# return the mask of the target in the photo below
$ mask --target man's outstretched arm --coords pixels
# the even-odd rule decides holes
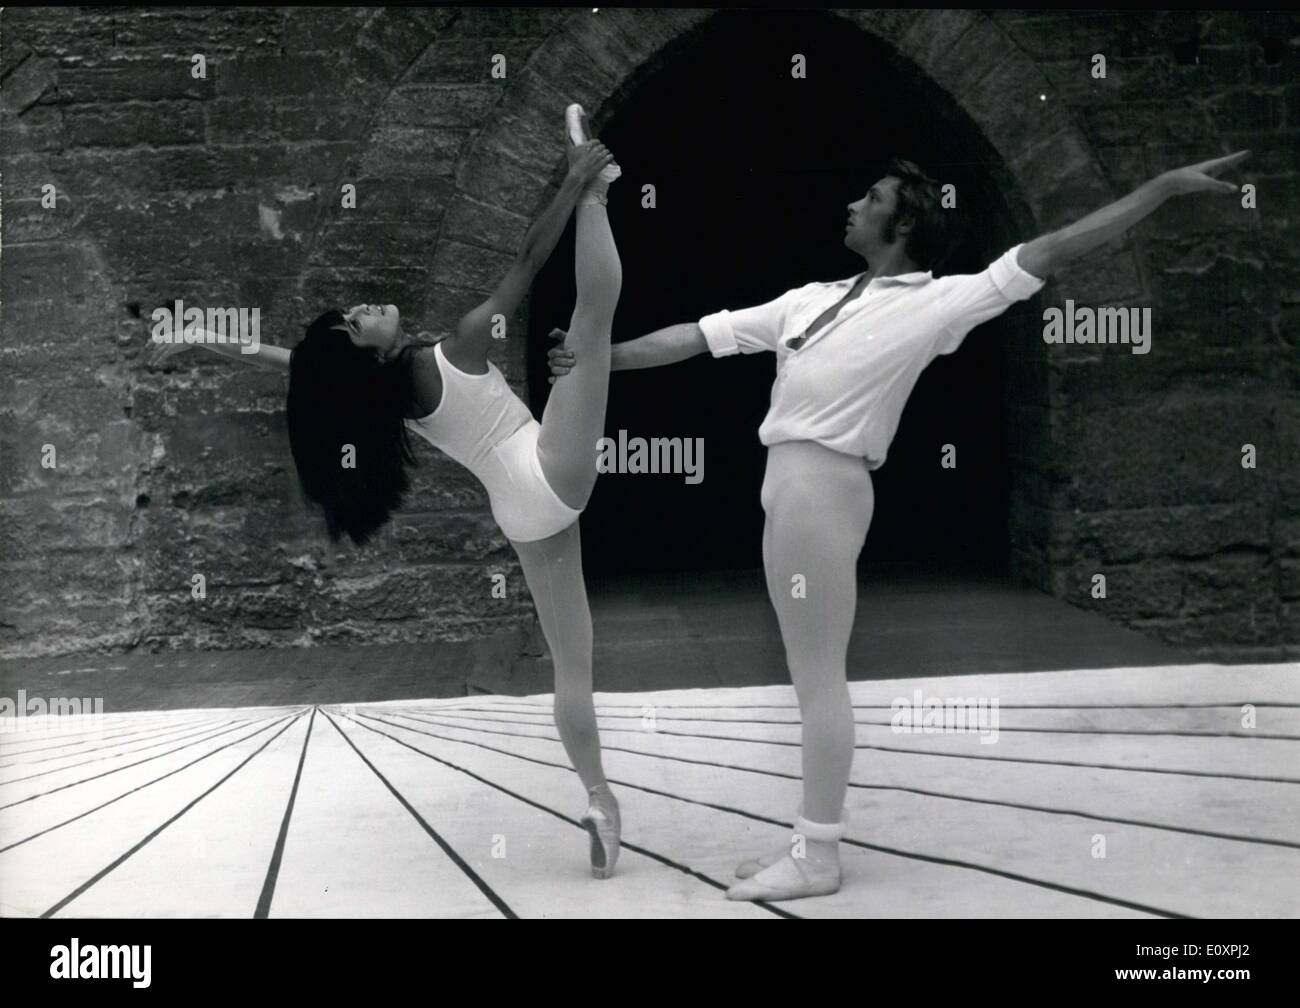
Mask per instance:
[[[641,369],[671,364],[706,352],[718,357],[776,350],[787,316],[805,288],[797,288],[763,304],[736,310],[723,310],[704,316],[697,321],[664,327],[636,339],[611,345],[611,370]],[[573,352],[561,344],[548,353],[552,383],[571,369],[574,361]],[[551,333],[552,338],[563,341],[567,333],[555,328]]]
[[[1066,227],[1039,237],[1027,243],[1020,249],[1017,260],[1021,269],[1038,278],[1044,278],[1072,260],[1118,237],[1150,214],[1169,197],[1199,192],[1238,193],[1238,185],[1213,178],[1217,173],[1235,166],[1249,156],[1250,151],[1244,150],[1235,153],[1166,172],[1143,184],[1123,198],[1096,211]]]
[[[698,323],[692,322],[665,327],[633,340],[613,344],[611,348],[611,370],[627,370],[648,368],[671,364],[708,351],[708,345],[705,336]],[[552,372],[550,383],[570,370],[574,362],[574,353],[561,344],[548,351],[548,363]],[[556,327],[549,336],[562,342],[568,334]]]
[[[628,370],[654,367],[674,363],[707,352],[709,348],[704,334],[697,321],[665,327],[633,340],[614,344],[611,348],[611,370]]]

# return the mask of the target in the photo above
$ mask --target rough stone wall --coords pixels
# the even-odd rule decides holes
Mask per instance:
[[[1049,393],[1053,432],[1062,477],[1051,514],[1042,588],[1209,658],[1280,658],[1300,655],[1300,302],[1300,257],[1296,248],[1299,114],[1300,21],[1297,17],[1220,11],[1063,15],[1055,13],[998,11],[991,18],[1036,63],[1058,99],[1068,103],[1089,146],[1066,156],[1097,161],[1116,197],[1165,169],[1245,148],[1254,152],[1238,175],[1258,187],[1260,208],[1250,212],[1232,198],[1186,197],[1170,201],[1137,228],[1121,264],[1110,254],[1077,277],[1055,277],[1053,303],[1152,306],[1152,352],[1136,357],[1123,347],[1053,347]],[[1108,79],[1100,82],[1078,70],[1097,51],[1108,56]],[[1106,281],[1120,297],[1096,298],[1093,279],[1120,270]],[[1092,598],[1092,577],[1107,576],[1107,599]],[[1257,468],[1242,468],[1244,444],[1257,448]],[[1084,208],[1071,199],[1060,210],[1068,219]]]
[[[265,341],[291,346],[323,305],[389,299],[422,327],[442,332],[493,283],[558,176],[547,151],[563,103],[582,100],[597,123],[656,61],[672,58],[708,10],[359,8],[9,9],[0,14],[0,145],[4,152],[0,328],[0,655],[132,647],[217,647],[477,637],[532,621],[522,578],[471,477],[421,443],[416,493],[373,549],[331,548],[300,502],[283,423],[285,379],[194,350],[160,371],[145,366],[149,312],[178,298],[197,305],[260,305]],[[1192,12],[1067,15],[1027,11],[853,11],[840,15],[953,95],[1005,162],[994,169],[1033,234],[1071,222],[1164,169],[1245,146],[1256,152],[1242,174],[1261,189],[1258,212],[1206,196],[1167,204],[1131,235],[1054,278],[1042,301],[1153,306],[1153,352],[1133,357],[1126,347],[1034,347],[1019,358],[1012,535],[1016,571],[1055,595],[1213,656],[1266,657],[1300,653],[1300,375],[1296,343],[1296,20],[1282,15]],[[495,362],[522,391],[523,346],[510,340]],[[493,572],[508,575],[507,600],[489,596]],[[1088,60],[1106,53],[1108,80],[1092,80]],[[1257,445],[1258,469],[1241,469],[1241,444]],[[357,184],[357,209],[340,208],[342,183]],[[189,598],[194,572],[208,579],[206,602]],[[207,56],[208,80],[189,76],[194,52]],[[1108,598],[1091,598],[1093,574],[1107,574]],[[39,467],[45,443],[57,447],[58,469]],[[39,206],[44,183],[57,188],[56,210]],[[508,60],[505,80],[489,76],[496,53]]]

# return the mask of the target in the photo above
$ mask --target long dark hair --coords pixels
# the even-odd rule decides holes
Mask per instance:
[[[336,544],[345,532],[357,546],[363,545],[391,516],[411,486],[407,466],[417,466],[404,421],[406,406],[413,399],[411,354],[404,352],[392,363],[379,363],[373,350],[355,346],[346,332],[333,328],[345,325],[342,311],[331,309],[314,320],[291,355],[287,413],[290,446],[304,495],[323,509],[329,536]],[[345,446],[353,446],[350,460],[345,453]]]

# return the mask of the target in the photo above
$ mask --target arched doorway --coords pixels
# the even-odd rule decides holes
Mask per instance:
[[[624,287],[613,335],[617,342],[717,310],[759,304],[805,282],[848,277],[862,270],[863,261],[841,245],[845,208],[876,180],[887,157],[901,153],[955,187],[967,236],[936,274],[977,271],[1018,240],[997,184],[997,155],[947,94],[847,20],[821,12],[762,12],[720,12],[668,60],[628,89],[600,133],[624,166],[624,180],[611,192],[610,211],[624,267]],[[613,375],[607,423],[609,436],[703,438],[704,480],[692,486],[680,475],[604,474],[583,517],[584,556],[593,575],[760,567],[762,448],[756,433],[766,409],[775,365],[770,354],[719,360],[701,357],[671,367]],[[863,561],[972,562],[1001,571],[1008,553],[1008,465],[1003,420],[1003,376],[1010,324],[1004,317],[974,331],[958,353],[935,362],[922,376],[905,412],[886,466],[876,474],[877,508]],[[539,414],[547,393],[545,362],[549,328],[566,320],[573,305],[572,225],[534,287],[530,314],[529,397]],[[957,445],[957,469],[940,468],[941,446]],[[807,78],[791,77],[793,52],[807,59]],[[655,207],[642,206],[646,184],[654,186]]]

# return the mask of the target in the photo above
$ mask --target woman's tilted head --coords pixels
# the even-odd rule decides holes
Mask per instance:
[[[359,546],[389,519],[411,484],[406,466],[415,464],[404,420],[406,404],[412,399],[410,354],[400,353],[388,364],[379,357],[395,343],[354,342],[353,321],[334,308],[315,319],[291,355],[287,415],[291,449],[304,495],[323,509],[330,538],[337,543],[344,532]],[[383,315],[367,316],[380,326]],[[395,334],[401,330],[394,317]]]
[[[389,359],[395,356],[406,343],[401,316],[397,306],[392,304],[358,304],[342,312],[340,321],[336,326],[348,334],[353,345],[371,350],[382,359]]]

